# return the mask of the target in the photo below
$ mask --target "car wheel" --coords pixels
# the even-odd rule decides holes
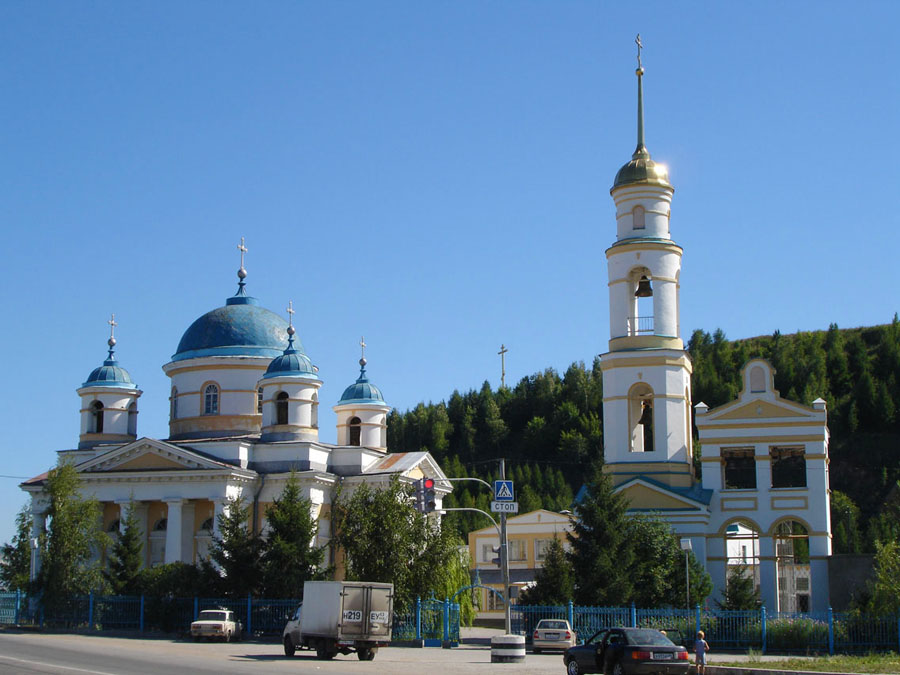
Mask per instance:
[[[358,659],[361,661],[366,661],[370,660],[371,649],[364,647],[360,647],[357,652]]]
[[[575,658],[571,658],[566,665],[566,669],[567,675],[579,675],[581,671]]]
[[[624,675],[624,669],[620,661],[617,661],[613,666],[612,671],[612,675]]]
[[[283,641],[284,651],[285,656],[290,657],[294,656],[296,649],[292,641],[290,636],[285,636]]]

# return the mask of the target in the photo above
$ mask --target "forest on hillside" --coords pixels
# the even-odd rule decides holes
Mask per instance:
[[[748,359],[760,356],[769,360],[776,370],[775,384],[782,397],[808,405],[817,397],[827,400],[833,499],[835,553],[871,550],[875,540],[900,537],[897,521],[900,503],[900,324],[896,315],[890,324],[844,330],[833,324],[827,330],[729,340],[722,331],[695,330],[687,345],[693,364],[693,405],[703,400],[711,409],[736,398],[740,388],[740,371]],[[406,412],[393,412],[388,419],[388,442],[390,451],[430,451],[449,477],[479,477],[489,482],[499,477],[497,458],[506,458],[507,477],[515,481],[520,512],[541,508],[558,511],[570,508],[592,461],[603,461],[602,380],[598,357],[589,368],[580,362],[572,364],[561,377],[553,368],[524,378],[513,387],[502,387],[494,392],[487,381],[479,391],[455,392],[445,402],[421,404]],[[490,496],[486,488],[468,482],[456,483],[444,506],[474,506],[488,511]],[[445,522],[462,535],[487,525],[483,516],[473,513],[449,513]]]

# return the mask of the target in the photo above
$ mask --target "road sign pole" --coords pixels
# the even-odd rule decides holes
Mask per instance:
[[[507,534],[507,516],[505,512],[501,512],[500,516],[501,542],[501,547],[500,556],[501,560],[504,589],[505,613],[505,631],[507,635],[511,634],[511,608],[508,545]],[[505,480],[505,459],[500,459],[500,476],[501,480]]]

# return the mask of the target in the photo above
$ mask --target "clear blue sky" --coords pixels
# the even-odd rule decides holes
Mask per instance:
[[[506,343],[508,383],[549,367],[561,369],[605,351],[608,337],[605,249],[615,240],[614,208],[608,192],[617,169],[629,159],[635,144],[635,32],[644,42],[647,143],[655,159],[668,164],[675,192],[670,231],[683,248],[682,331],[722,328],[729,337],[886,323],[897,310],[900,93],[898,86],[900,3],[764,2],[743,3],[601,2],[409,2],[153,2],[7,2],[0,4],[0,220],[7,311],[0,337],[3,355],[0,542],[12,537],[14,512],[26,501],[15,477],[36,475],[55,463],[57,449],[75,447],[79,428],[77,387],[104,358],[110,312],[117,313],[118,357],[142,389],[139,434],[166,437],[169,384],[162,371],[188,324],[235,292],[239,237],[247,237],[248,291],[277,312],[293,299],[300,338],[324,380],[321,401],[334,403],[357,376],[360,334],[368,340],[369,373],[392,405],[402,410],[500,379],[499,346]],[[323,441],[335,440],[331,410],[321,416]]]

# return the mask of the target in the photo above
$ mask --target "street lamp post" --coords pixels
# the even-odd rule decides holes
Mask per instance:
[[[689,554],[692,550],[692,542],[690,538],[680,538],[680,547],[685,553],[686,584],[686,607],[690,609],[690,587],[689,564]]]

